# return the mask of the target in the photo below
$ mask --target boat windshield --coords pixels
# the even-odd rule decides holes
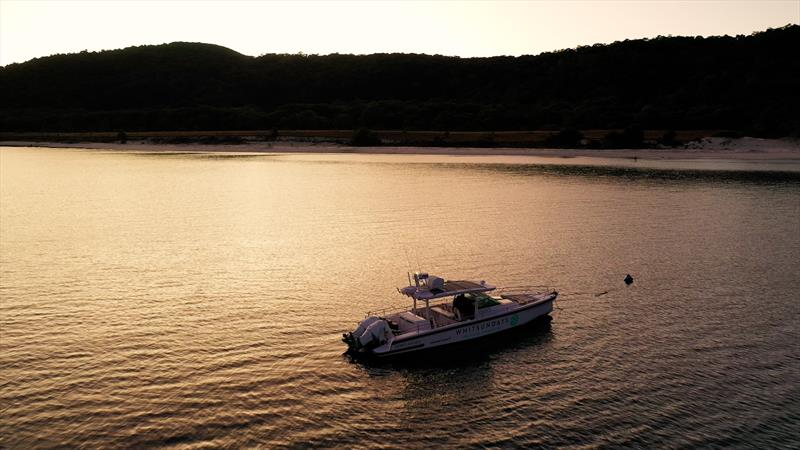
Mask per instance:
[[[478,292],[479,293],[466,293],[462,295],[466,298],[471,301],[477,301],[477,305],[478,309],[494,306],[500,304],[497,300],[486,294]]]

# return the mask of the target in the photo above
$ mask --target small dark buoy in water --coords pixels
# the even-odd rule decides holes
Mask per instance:
[[[626,284],[627,285],[631,285],[633,282],[634,281],[632,276],[629,274],[627,274],[627,275],[624,280],[624,281]]]

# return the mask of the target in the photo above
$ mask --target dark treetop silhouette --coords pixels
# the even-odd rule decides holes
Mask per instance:
[[[800,45],[800,25],[789,25],[744,37],[666,37],[618,42],[521,57],[464,58],[413,54],[333,55],[273,54],[251,57],[214,45],[186,42],[45,57],[0,68],[0,131],[47,131],[316,129],[479,130],[586,129],[724,129],[761,136],[797,135],[800,131],[800,60],[795,54]],[[575,140],[568,132],[563,139]]]

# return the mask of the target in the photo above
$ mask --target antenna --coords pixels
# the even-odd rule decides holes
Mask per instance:
[[[411,277],[410,273],[412,268],[409,257],[407,248],[404,248],[407,264],[407,273],[409,281],[409,287],[411,284]]]

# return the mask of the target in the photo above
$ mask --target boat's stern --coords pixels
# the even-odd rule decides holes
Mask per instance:
[[[374,350],[384,346],[390,346],[394,336],[387,320],[381,317],[374,316],[370,316],[361,322],[354,331],[343,333],[342,341],[348,345],[348,352],[354,354],[359,354],[370,353]]]
[[[355,339],[352,332],[346,332],[342,334],[342,340],[348,347],[348,351],[352,351],[355,350]]]

